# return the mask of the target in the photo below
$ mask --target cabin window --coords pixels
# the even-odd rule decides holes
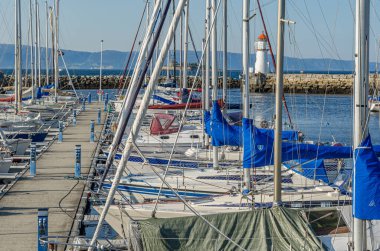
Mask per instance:
[[[318,235],[323,235],[334,234],[349,233],[350,230],[345,221],[343,216],[339,210],[333,209],[328,209],[324,210],[317,210],[305,211],[307,219],[309,220],[309,223],[314,231]]]
[[[169,136],[165,135],[161,136],[160,135],[160,139],[169,139]]]
[[[190,135],[190,138],[193,139],[198,139],[199,137],[199,135]]]

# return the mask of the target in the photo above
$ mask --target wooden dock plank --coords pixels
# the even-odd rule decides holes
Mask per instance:
[[[37,212],[38,208],[49,208],[49,235],[68,235],[85,185],[84,181],[79,181],[65,178],[65,177],[74,175],[75,145],[80,144],[82,147],[82,174],[87,176],[91,163],[92,155],[96,147],[96,143],[90,143],[90,120],[97,120],[97,107],[103,108],[103,104],[93,103],[87,106],[88,110],[79,114],[77,118],[77,123],[76,127],[70,126],[65,129],[63,136],[64,139],[62,143],[54,142],[46,152],[41,157],[37,162],[37,177],[29,177],[29,172],[25,173],[0,201],[0,250],[36,250],[37,244]],[[95,123],[95,132],[101,131],[101,126]],[[67,196],[66,196],[71,189],[73,191]],[[103,121],[105,116],[102,112]]]

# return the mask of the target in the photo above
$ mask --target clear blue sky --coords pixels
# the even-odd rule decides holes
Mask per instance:
[[[307,58],[313,57],[318,58],[352,59],[354,43],[353,44],[355,0],[287,0],[287,19],[296,21],[296,25],[286,29],[286,55],[291,56]],[[129,51],[146,0],[61,0],[61,20],[61,47],[67,49],[89,51],[98,51],[100,46],[100,40],[104,39],[104,48],[112,50]],[[241,6],[242,0],[229,0],[229,51],[239,52],[241,47]],[[13,26],[14,0],[0,0],[0,43],[13,43]],[[191,10],[190,24],[194,34],[198,48],[200,48],[200,39],[203,35],[204,11],[204,0],[190,0]],[[269,32],[274,45],[277,28],[277,0],[261,0]],[[371,0],[371,23],[372,27],[371,36],[371,61],[376,59],[375,37],[380,38],[379,20],[380,16],[374,9],[380,10],[380,1]],[[27,42],[27,29],[29,0],[21,0],[23,8],[23,42]],[[262,30],[262,24],[258,14],[252,21],[252,37],[256,37]],[[45,1],[38,0],[41,6],[42,39],[44,42]],[[255,10],[256,0],[251,0],[252,14]]]

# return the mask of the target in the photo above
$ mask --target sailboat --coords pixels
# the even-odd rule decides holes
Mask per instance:
[[[372,87],[373,94],[369,96],[368,104],[370,113],[371,112],[380,112],[380,93],[378,89],[378,76],[379,78],[378,71],[378,67],[379,51],[380,49],[378,41],[377,44],[377,59],[375,67],[375,72],[373,76],[373,80]]]
[[[373,95],[370,96],[368,102],[368,104],[370,112],[380,112],[380,93],[377,87],[378,77],[378,73],[376,69],[376,73],[374,75],[373,82],[374,80],[373,87]],[[377,66],[376,67],[377,69]]]
[[[132,131],[124,149],[123,155],[118,166],[112,185],[110,189],[110,194],[107,200],[105,208],[102,212],[100,222],[96,231],[93,238],[92,242],[93,244],[96,240],[99,228],[106,217],[108,211],[112,216],[113,209],[109,207],[115,193],[115,189],[119,182],[121,177],[122,171],[126,162],[130,156],[131,151],[132,143],[137,137],[137,133],[141,124],[140,116],[144,116],[150,97],[151,93],[153,89],[153,85],[162,64],[156,65],[156,66],[151,79],[143,100],[145,101],[140,108],[139,112],[132,127]],[[219,229],[221,222],[213,224],[209,222],[213,222],[216,217],[229,217],[223,214],[217,215],[211,215],[208,218],[197,211],[192,210],[192,207],[179,196],[177,192],[161,177],[160,179],[164,182],[165,185],[171,189],[171,190],[177,197],[180,200],[194,213],[196,213],[197,217],[188,218],[188,219],[183,218],[171,219],[174,220],[190,220],[197,219],[209,226],[211,231],[216,231],[217,235],[221,235],[224,240],[225,238],[227,242],[239,246],[243,244],[239,244],[226,235],[223,235],[223,232]],[[307,224],[296,213],[280,208],[274,208],[276,209],[260,210],[265,214],[280,213],[280,215],[291,214],[294,221],[298,221],[301,225],[306,226]],[[162,58],[164,58],[167,51],[169,42],[173,35],[174,29],[170,28],[164,47],[160,55],[158,62],[162,62]],[[184,6],[184,0],[183,0],[178,3],[176,14],[172,22],[171,26],[176,26],[178,22],[179,17],[179,13],[181,13]],[[313,248],[321,246],[312,235],[308,235],[311,239],[306,241],[307,245],[311,245]],[[254,217],[258,216],[259,211],[251,213],[250,211],[244,212],[235,213],[240,215],[245,214],[249,217]],[[224,208],[227,212],[232,212],[234,211],[229,211],[229,207],[223,206],[217,211],[221,212]],[[216,212],[214,208],[210,206],[210,210],[205,209],[210,213]],[[282,226],[289,226],[295,230],[294,226],[288,225],[284,222],[282,222]],[[216,2],[213,2],[214,11],[214,18],[216,11]],[[245,10],[248,11],[248,1],[245,1]],[[173,215],[173,210],[169,210],[166,215]],[[169,208],[176,209],[177,207],[170,203]],[[156,215],[158,218],[162,211],[157,211]],[[252,245],[245,241],[243,245]],[[240,231],[236,231],[234,226],[234,232],[240,234]],[[209,241],[205,239],[204,243],[209,243]],[[169,222],[172,220],[165,220],[165,222]],[[246,196],[247,200],[251,196]],[[208,231],[207,228],[201,228]],[[248,234],[256,234],[252,232]],[[236,207],[235,211],[239,209]],[[298,244],[292,243],[296,246]],[[248,223],[251,220],[247,220]],[[160,238],[156,239],[160,241]],[[158,174],[159,178],[161,176]],[[312,230],[307,230],[308,232]],[[252,204],[252,201],[249,203]],[[181,204],[183,208],[183,204]],[[234,213],[234,217],[236,217]],[[182,226],[182,224],[178,224]],[[138,239],[134,239],[138,241]],[[211,242],[214,240],[210,240]],[[133,244],[130,245],[134,246]]]
[[[276,158],[262,150],[269,138],[268,134],[252,126],[252,122],[245,115],[244,132],[244,169],[250,170],[254,164],[263,163],[276,167],[274,179],[273,170],[265,169],[257,171],[258,176],[266,174],[268,176],[253,182],[249,171],[242,177],[241,169],[211,170],[167,170],[161,175],[163,167],[142,168],[129,163],[133,145],[136,139],[152,93],[155,79],[162,65],[162,61],[168,48],[165,44],[158,61],[161,65],[157,65],[154,71],[122,155],[112,183],[106,205],[102,207],[95,207],[102,214],[91,244],[95,243],[104,220],[114,226],[118,233],[123,234],[126,226],[130,250],[148,250],[187,247],[206,249],[295,250],[346,250],[352,230],[364,230],[360,222],[352,229],[351,205],[351,196],[329,186],[317,184],[306,177],[284,168],[282,162],[291,158],[286,153],[291,148],[307,147],[307,159],[312,160],[313,147],[282,142],[281,99],[282,89],[283,35],[285,10],[284,1],[279,0],[279,42],[277,79],[278,85],[277,101],[276,132],[272,132],[270,150],[274,147]],[[354,184],[359,184],[360,190],[353,185],[355,216],[362,220],[371,220],[379,217],[379,171],[380,165],[369,138],[364,139],[363,135],[356,138],[354,155],[351,148],[339,148],[339,153],[355,157]],[[140,168],[139,175],[129,177],[127,184],[135,183],[141,189],[154,188],[162,196],[149,203],[138,203],[131,206],[115,206],[111,205],[128,161],[128,170]],[[356,53],[363,62],[357,62],[357,91],[367,84],[361,80],[367,78],[365,73],[365,59],[360,51]],[[210,193],[203,197],[193,198],[185,193],[187,188],[189,192],[206,192],[202,188],[211,187],[219,192],[236,185],[236,189],[228,194]],[[358,92],[354,95],[360,99],[355,101],[355,109],[365,113],[367,95]],[[305,184],[303,188],[288,186],[286,191],[280,184],[292,173],[291,179],[299,179],[299,184]],[[188,182],[183,186],[181,178],[197,179],[203,171],[203,186],[193,182]],[[319,159],[332,157],[331,147],[321,147],[317,150],[324,150]],[[365,131],[366,123],[366,115],[355,115],[362,118],[356,133]],[[178,22],[178,15],[184,7],[184,1],[180,0],[172,26]],[[355,250],[366,250],[362,240],[354,240]],[[368,3],[358,0],[359,5],[356,11],[369,9]],[[248,20],[249,1],[244,1],[245,15],[244,20]],[[360,39],[358,48],[368,52],[365,48],[368,43]],[[379,232],[376,224],[371,224],[372,234],[378,236]],[[371,244],[373,249],[377,248],[378,241],[376,237]],[[269,182],[268,175],[274,180],[275,188],[270,187],[274,184]],[[355,195],[358,191],[360,200],[355,202]],[[173,34],[169,32],[166,43],[168,43]],[[368,16],[365,10],[360,17]],[[368,39],[368,33],[360,38]],[[217,4],[213,0],[214,12]],[[359,182],[355,179],[359,171]],[[372,187],[361,187],[369,183]],[[250,30],[246,25],[244,31]],[[361,237],[368,236],[362,232]],[[267,189],[267,193],[259,192]],[[147,199],[155,199],[154,195]],[[262,209],[254,209],[255,205]],[[358,23],[364,23],[358,18]],[[231,180],[227,179],[230,173]],[[371,191],[367,196],[366,191]],[[119,220],[123,221],[122,227]]]

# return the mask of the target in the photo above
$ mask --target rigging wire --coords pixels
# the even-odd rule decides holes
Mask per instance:
[[[122,75],[119,79],[119,82],[118,95],[120,95],[122,86],[123,86],[123,81],[126,76],[126,72],[127,73],[134,49],[139,33],[146,11],[149,5],[147,0],[146,6],[145,4],[144,10],[141,16],[140,21],[138,26],[137,31],[135,35],[131,50],[130,51],[128,58],[127,63],[125,67]],[[158,16],[159,16],[161,11],[160,9],[159,12]],[[157,18],[158,21],[158,17]]]
[[[194,80],[190,91],[182,117],[180,121],[180,129],[184,123],[184,122],[189,105],[190,100],[193,93],[193,91],[195,84],[196,84],[200,69],[200,65],[202,64],[205,52],[205,46],[202,51],[202,54],[201,61],[198,65],[197,71],[194,77],[193,76]],[[179,129],[176,135],[176,137],[175,142],[172,148],[171,152],[169,156],[169,160],[165,170],[163,183],[162,181],[153,212],[152,211],[152,215],[155,215],[155,213],[163,185],[164,185],[165,178],[174,153],[177,142],[179,137],[180,131]],[[212,20],[211,26],[207,35],[206,39],[205,44],[208,44],[212,30],[212,29],[216,27],[215,23],[221,1],[222,0],[219,0],[217,8],[215,11],[215,15]]]
[[[226,239],[232,243],[237,247],[243,250],[246,250],[221,231],[205,218],[196,210],[179,195],[170,185],[165,179],[172,157],[174,153],[176,144],[178,140],[180,131],[178,131],[175,142],[173,146],[172,151],[169,157],[169,161],[167,166],[166,166],[163,178],[156,170],[152,169],[161,180],[162,182],[159,190],[158,197],[155,204],[154,209],[151,216],[154,216],[157,209],[157,205],[164,183],[193,213],[199,217],[208,225]],[[190,93],[188,97],[185,109],[180,124],[183,125],[189,105],[191,96],[193,92],[196,82],[198,76],[200,71],[200,66],[203,60],[204,55],[202,55],[200,64],[198,64],[198,68],[196,73],[194,79]],[[210,30],[206,40],[206,44],[207,44],[211,34],[212,29],[216,29],[216,25],[215,22],[221,2],[221,0],[219,0],[218,5],[217,5]],[[203,48],[202,53],[203,54],[205,53],[205,48]]]
[[[334,37],[335,31],[333,34],[329,26],[327,20],[321,5],[320,0],[318,0],[318,5],[324,21],[325,25],[331,40],[332,46],[336,53],[337,57],[340,61],[341,65],[342,63],[342,59],[340,55],[337,47],[335,41]],[[333,26],[334,31],[336,29],[336,25],[339,9],[338,9],[336,14]],[[330,68],[331,67],[332,59],[329,59],[330,62],[328,67]]]
[[[294,39],[294,51],[295,53],[298,48],[297,43],[296,45],[296,40]],[[324,106],[322,107],[325,107],[326,101],[326,97],[325,95],[324,102]],[[324,108],[322,114],[322,118],[321,122],[323,120]],[[339,54],[337,51],[338,50],[336,50],[338,56],[340,59]],[[321,136],[321,131],[319,134],[319,139]],[[290,28],[290,33],[292,33],[292,31]],[[311,199],[312,199],[311,197],[309,203],[311,203]],[[295,39],[295,31],[294,33],[294,37]],[[288,40],[292,41],[291,38]],[[330,33],[332,32],[329,29]],[[334,45],[336,48],[335,44],[334,42]],[[326,96],[326,92],[325,90],[325,94]],[[332,35],[331,38],[333,39]],[[315,176],[314,179],[315,181]],[[329,67],[330,69],[330,66]]]
[[[268,34],[265,22],[262,11],[261,7],[260,2],[261,1],[257,0],[258,7],[262,21],[264,30],[266,35],[270,52],[272,58],[272,62],[274,66],[275,70],[276,68],[276,62],[274,56],[274,55],[270,41],[269,34]],[[288,117],[291,128],[293,128],[293,124],[292,121],[284,94],[282,96],[282,101],[286,112]]]
[[[305,4],[307,10],[306,11],[307,15],[303,12],[306,12],[302,10],[293,2],[295,1],[291,0],[289,2],[294,8],[294,10],[304,22],[306,26],[311,32],[316,40],[317,44],[319,48],[319,51],[326,65],[326,58],[324,54],[323,53],[322,47],[323,47],[328,55],[330,55],[335,58],[334,52],[331,51],[331,47],[328,42],[323,36],[315,27],[311,20],[310,12],[308,11],[307,4],[304,0],[304,4]],[[326,47],[325,43],[326,44],[328,45]]]
[[[124,79],[123,84],[121,90],[119,87],[118,90],[118,95],[122,95],[123,94],[123,90],[125,90],[128,80],[128,77],[132,75],[131,74],[133,70],[133,68],[131,67],[129,67],[128,72],[126,74],[127,77]],[[138,53],[135,53],[132,51],[129,53],[134,54],[132,60],[132,65],[135,65],[136,61],[137,63],[138,57]],[[123,77],[120,77],[119,82],[120,85],[120,81],[121,83]],[[140,43],[139,46],[141,45]]]
[[[4,33],[5,31],[8,35],[10,40],[10,42],[14,44],[15,43],[14,38],[15,37],[10,34],[12,34],[10,30],[8,28],[9,24],[8,22],[8,18],[5,17],[5,13],[7,13],[9,8],[10,8],[9,6],[10,4],[4,8],[0,8],[0,14],[2,19],[2,23],[5,25],[1,25],[4,27]],[[3,2],[2,4],[4,4]]]

